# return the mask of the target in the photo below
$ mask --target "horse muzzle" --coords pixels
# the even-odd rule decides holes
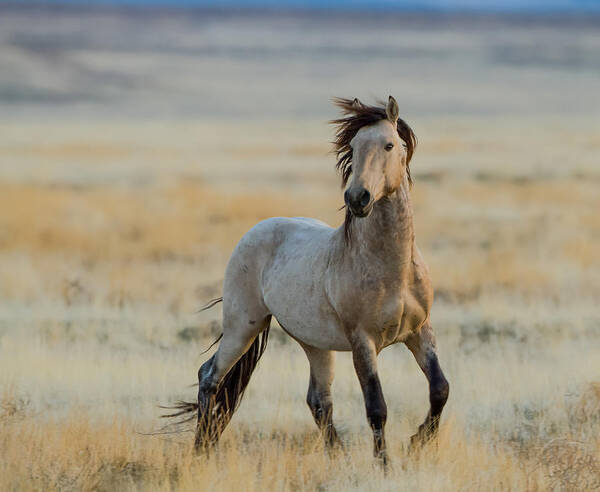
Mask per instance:
[[[357,189],[350,188],[345,191],[344,196],[345,204],[353,215],[360,218],[368,216],[372,210],[373,206],[373,201],[372,196],[369,191],[362,187]]]

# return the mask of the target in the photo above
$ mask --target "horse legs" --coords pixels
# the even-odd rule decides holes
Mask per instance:
[[[262,352],[266,343],[266,337],[262,341],[256,336],[269,327],[271,316],[255,316],[251,319],[243,321],[237,316],[224,316],[223,331],[223,338],[216,353],[206,362],[202,365],[198,372],[199,387],[198,396],[198,422],[196,430],[195,447],[199,450],[215,443],[228,423],[239,401]]]
[[[434,334],[431,326],[428,321],[422,328],[420,334],[415,334],[405,341],[407,346],[413,354],[418,364],[427,378],[429,385],[429,389],[430,409],[424,421],[420,426],[416,434],[411,437],[411,446],[424,443],[437,435],[441,414],[449,394],[449,384],[444,375],[439,363],[436,351],[436,343]]]
[[[309,386],[307,396],[307,402],[316,423],[323,435],[326,447],[332,447],[337,444],[341,444],[334,426],[332,416],[333,408],[331,394],[331,386],[334,375],[334,352],[315,348],[301,343],[301,345],[306,354],[310,364],[310,375]]]
[[[213,376],[215,369],[215,354],[201,366],[198,372],[199,387],[198,396],[198,413],[196,430],[195,435],[195,450],[199,451],[216,442],[221,434],[219,427],[214,421],[213,416],[215,404],[214,398],[218,387],[218,381]]]
[[[381,461],[382,465],[386,468],[388,461],[385,442],[384,428],[387,417],[387,409],[377,371],[377,352],[374,343],[366,337],[357,336],[351,339],[352,351],[354,367],[360,382],[366,407],[367,418],[373,433],[374,443],[374,456]]]

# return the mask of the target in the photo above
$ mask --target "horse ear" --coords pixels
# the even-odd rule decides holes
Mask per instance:
[[[397,102],[390,94],[386,108],[386,114],[389,121],[396,125],[399,115],[399,108]]]
[[[352,107],[355,109],[359,109],[362,105],[362,103],[357,99],[359,98],[354,98],[353,102],[352,103]]]

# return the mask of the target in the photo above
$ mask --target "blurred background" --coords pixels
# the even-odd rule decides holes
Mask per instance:
[[[399,481],[414,490],[521,489],[585,490],[600,486],[600,378],[600,192],[600,3],[591,0],[507,1],[436,0],[308,1],[75,1],[0,2],[0,433],[2,489],[242,488],[311,489],[396,489]],[[415,462],[404,446],[428,408],[426,382],[408,351],[399,345],[382,352],[380,371],[389,409],[388,432],[393,457],[410,465],[384,477],[371,468],[369,435],[360,391],[348,354],[340,354],[334,390],[334,412],[350,451],[334,468],[323,457],[314,425],[304,402],[309,368],[301,349],[274,325],[269,348],[228,431],[222,456],[199,462],[191,454],[191,433],[143,436],[160,428],[158,405],[193,397],[197,367],[211,354],[200,354],[220,332],[220,307],[199,315],[194,312],[209,299],[220,295],[225,265],[238,239],[257,222],[271,216],[310,216],[340,226],[342,193],[331,153],[333,96],[357,97],[370,104],[391,94],[398,100],[401,114],[420,139],[411,165],[417,241],[432,272],[436,296],[432,317],[443,364],[452,386],[439,447]]]

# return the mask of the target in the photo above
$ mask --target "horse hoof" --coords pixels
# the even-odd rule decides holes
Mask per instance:
[[[327,442],[325,444],[325,449],[328,455],[332,457],[334,457],[338,455],[346,452],[346,449],[344,445],[340,440],[335,440],[337,441]]]
[[[430,432],[426,432],[419,431],[415,435],[411,436],[410,440],[410,444],[408,449],[409,453],[417,452],[423,447],[433,440],[436,435]]]
[[[345,447],[337,432],[333,431],[333,432],[323,434],[325,446],[328,450],[344,450]]]
[[[386,452],[381,452],[375,455],[375,462],[386,475],[391,469],[392,468],[391,461],[388,456]]]

